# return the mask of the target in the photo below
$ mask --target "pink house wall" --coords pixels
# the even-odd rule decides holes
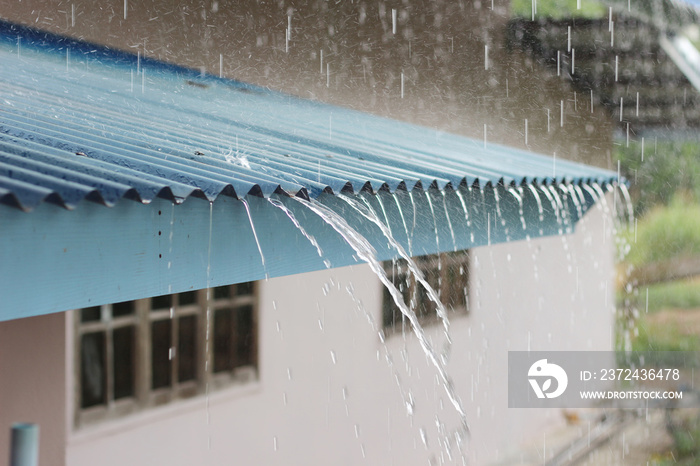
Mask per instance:
[[[40,441],[39,466],[65,466],[66,415],[66,373],[65,359],[66,353],[65,314],[61,313],[11,321],[0,322],[0,466],[9,465],[10,429],[14,422],[28,422],[38,424]]]

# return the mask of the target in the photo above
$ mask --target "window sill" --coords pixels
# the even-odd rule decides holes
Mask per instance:
[[[218,389],[208,395],[204,395],[175,401],[170,403],[136,412],[127,416],[79,427],[74,427],[69,437],[69,444],[78,445],[132,430],[140,426],[160,422],[189,413],[197,411],[204,412],[207,408],[207,398],[210,410],[214,410],[216,406],[236,399],[261,393],[262,387],[259,379],[248,383],[229,385],[228,388]]]

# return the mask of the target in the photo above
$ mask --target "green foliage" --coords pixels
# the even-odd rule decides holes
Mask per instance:
[[[668,207],[657,206],[637,222],[637,238],[634,242],[634,230],[630,229],[625,233],[626,239],[630,246],[626,261],[636,266],[688,256],[700,255],[700,205],[681,196],[675,196]]]
[[[673,455],[669,454],[670,458],[665,458],[660,461],[652,461],[652,465],[659,466],[680,465],[684,466],[697,465],[700,460],[700,419],[696,416],[683,418],[680,422],[677,421],[673,422],[671,433],[673,440]]]
[[[700,309],[700,282],[693,280],[683,280],[679,281],[654,284],[647,287],[640,287],[635,300],[635,307],[641,311],[646,311],[650,313],[654,313],[664,309]],[[648,308],[647,305],[647,288],[648,290]]]
[[[696,335],[691,335],[683,334],[675,322],[669,322],[662,324],[657,322],[653,325],[648,325],[644,318],[640,318],[637,323],[637,328],[639,333],[632,341],[632,351],[638,352],[655,351],[653,352],[666,351],[700,351],[700,337]],[[654,361],[658,363],[662,361]]]
[[[606,16],[607,10],[604,4],[594,0],[581,0],[581,9],[577,9],[577,0],[536,0],[536,13],[535,18],[543,18],[562,19],[574,17],[591,18],[600,18]],[[512,17],[520,17],[528,19],[532,18],[532,4],[533,0],[512,0],[511,5]]]
[[[631,182],[631,192],[635,201],[635,211],[638,216],[657,205],[669,203],[677,192],[684,192],[696,201],[700,200],[700,142],[694,141],[664,141],[646,140],[643,145],[641,140],[630,142],[629,147],[625,144],[618,146],[615,154],[616,159],[620,161],[622,174]]]

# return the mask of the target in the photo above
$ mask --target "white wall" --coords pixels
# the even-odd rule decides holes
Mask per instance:
[[[119,421],[75,432],[68,438],[68,465],[132,465],[253,464],[280,465],[425,464],[441,455],[436,419],[445,424],[447,432],[458,426],[457,417],[414,337],[398,332],[388,337],[386,350],[394,362],[390,368],[385,359],[385,350],[358,302],[379,322],[381,287],[366,265],[270,280],[261,284],[260,331],[260,381],[254,385],[216,392],[207,399],[194,399],[156,409]],[[471,464],[484,464],[495,461],[517,445],[541,438],[542,430],[563,423],[559,412],[507,409],[506,367],[508,350],[603,350],[612,348],[613,307],[611,281],[613,268],[611,239],[606,237],[601,213],[595,208],[578,227],[577,233],[564,239],[559,237],[480,248],[473,254],[471,315],[453,320],[451,331],[453,342],[449,371],[466,409],[472,432],[467,448]],[[439,325],[427,329],[437,347],[443,339]],[[415,399],[415,413],[410,417],[401,396]],[[426,432],[427,447],[422,444],[420,428]],[[351,285],[354,290],[352,298],[346,288]]]

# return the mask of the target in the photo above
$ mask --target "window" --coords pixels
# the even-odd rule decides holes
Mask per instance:
[[[469,273],[469,255],[468,250],[455,252],[413,257],[414,261],[423,274],[427,282],[437,293],[449,314],[454,313],[467,314],[469,305],[468,295]],[[430,323],[438,320],[436,304],[431,300],[425,288],[416,281],[405,260],[400,259],[392,261],[384,261],[384,268],[388,277],[400,292],[405,303],[412,308],[423,323]],[[394,301],[389,291],[385,287],[383,297],[383,327],[390,329],[402,324],[405,318]]]
[[[136,411],[204,393],[209,389],[253,380],[257,377],[256,310],[255,283],[249,282],[240,284],[187,292],[82,309],[76,312],[76,426],[118,417]]]

